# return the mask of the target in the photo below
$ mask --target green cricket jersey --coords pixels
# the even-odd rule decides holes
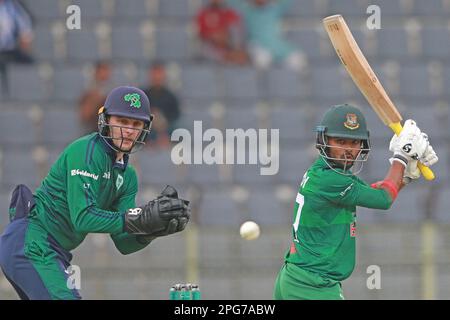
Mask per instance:
[[[42,225],[58,242],[65,249],[70,251],[78,246],[84,239],[88,233],[110,233],[118,250],[125,254],[140,250],[148,244],[137,241],[136,236],[124,232],[124,214],[127,209],[135,207],[135,199],[137,192],[137,179],[135,170],[128,162],[128,155],[124,156],[123,163],[116,162],[116,154],[97,133],[92,133],[73,142],[64,150],[52,167],[40,186],[35,193],[36,206],[32,213]]]
[[[388,192],[382,189],[375,189],[354,175],[343,175],[330,169],[320,156],[304,175],[297,196],[294,208],[293,241],[291,248],[286,254],[285,258],[286,262],[295,264],[305,270],[318,274],[323,277],[337,281],[343,280],[349,277],[355,266],[356,209],[357,206],[387,210],[391,206],[392,200]],[[342,173],[342,169],[334,169]]]

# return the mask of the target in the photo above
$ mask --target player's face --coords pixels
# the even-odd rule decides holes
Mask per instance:
[[[115,116],[110,116],[109,122],[111,133],[112,140],[115,145],[120,149],[128,151],[132,148],[135,141],[140,135],[141,131],[144,127],[144,122],[140,120],[123,117]]]
[[[344,165],[347,163],[353,163],[358,156],[361,150],[361,140],[357,139],[350,139],[342,138],[328,137],[329,157],[336,159],[341,159],[339,160],[333,160],[340,163]]]

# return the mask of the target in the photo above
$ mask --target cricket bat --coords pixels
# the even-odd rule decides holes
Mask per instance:
[[[403,128],[401,122],[402,118],[396,107],[389,97],[364,56],[354,38],[344,19],[341,15],[333,15],[323,19],[323,23],[337,54],[354,82],[382,121],[393,130],[395,134],[399,135]],[[434,173],[420,162],[418,166],[425,179],[432,180],[435,178]]]

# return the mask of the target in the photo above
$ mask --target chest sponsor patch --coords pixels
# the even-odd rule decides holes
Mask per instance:
[[[72,170],[71,171],[71,176],[75,176],[79,175],[87,177],[92,178],[95,180],[98,180],[98,175],[91,173],[88,172],[84,170],[74,169]]]

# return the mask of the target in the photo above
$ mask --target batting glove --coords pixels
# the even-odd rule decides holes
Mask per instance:
[[[391,140],[389,149],[394,153],[393,160],[399,162],[403,164],[406,169],[409,161],[413,160],[417,160],[423,156],[429,144],[427,135],[422,133],[413,120],[407,120],[402,131],[399,136],[394,135]]]

